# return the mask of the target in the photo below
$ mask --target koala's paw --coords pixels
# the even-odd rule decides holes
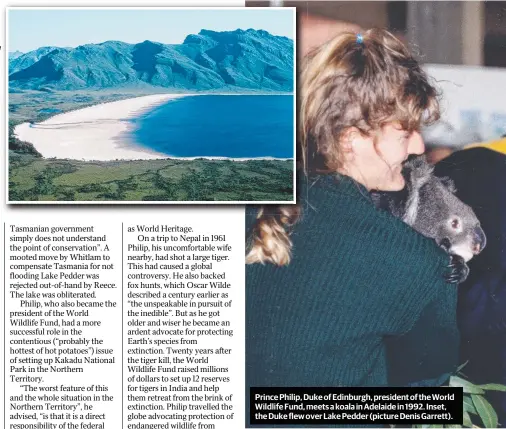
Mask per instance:
[[[465,281],[468,276],[469,272],[469,268],[462,257],[457,255],[450,255],[450,263],[447,267],[451,268],[451,273],[445,276],[447,283],[454,284],[459,284]]]

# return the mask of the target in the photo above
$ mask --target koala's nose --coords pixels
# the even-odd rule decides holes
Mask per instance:
[[[486,237],[484,232],[480,226],[476,227],[475,226],[474,232],[473,230],[474,236],[472,250],[474,254],[478,254],[485,248],[486,244]]]

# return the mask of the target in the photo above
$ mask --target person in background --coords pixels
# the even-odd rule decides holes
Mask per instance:
[[[432,151],[440,159],[435,168],[435,173],[439,176],[448,176],[454,181],[457,191],[457,196],[473,208],[487,237],[487,244],[482,253],[469,262],[470,273],[468,279],[458,287],[458,321],[461,334],[461,362],[468,362],[462,371],[474,383],[493,383],[506,384],[506,137],[495,141],[472,145],[453,153],[447,147]],[[490,393],[490,399],[497,412],[501,426],[506,425],[506,393],[498,391]]]

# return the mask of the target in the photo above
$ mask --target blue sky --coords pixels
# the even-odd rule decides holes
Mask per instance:
[[[164,43],[182,43],[186,35],[198,33],[202,28],[218,31],[253,28],[266,30],[273,34],[293,38],[293,30],[292,9],[260,9],[244,8],[232,10],[223,9],[163,10],[151,8],[125,10],[87,9],[30,9],[12,9],[8,10],[9,51],[27,52],[45,46],[75,47],[86,43],[99,43],[109,40],[117,40],[129,43],[137,43],[148,40]]]

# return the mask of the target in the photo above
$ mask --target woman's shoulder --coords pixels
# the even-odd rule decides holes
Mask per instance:
[[[423,236],[400,220],[389,213],[376,207],[366,189],[349,178],[343,177],[318,177],[301,188],[306,193],[299,195],[299,202],[302,206],[301,230],[306,229],[310,234],[314,234],[318,230],[322,231],[319,235],[328,245],[329,250],[340,242],[343,252],[360,247],[364,259],[383,261],[387,263],[392,260],[405,263],[409,266],[444,270],[448,262],[448,256],[433,240]],[[327,248],[322,242],[322,253]]]
[[[322,175],[317,177],[299,179],[297,200],[301,210],[300,218],[290,231],[290,237],[293,244],[293,256],[297,259],[313,260],[315,256],[325,264],[327,268],[332,269],[346,256],[352,255],[348,262],[356,267],[376,267],[382,264],[386,266],[401,265],[400,274],[405,273],[404,280],[408,277],[417,277],[421,273],[437,271],[440,278],[445,271],[450,257],[432,240],[423,236],[394,216],[376,207],[366,189],[355,181],[343,176]],[[253,207],[246,207],[246,230],[247,238],[256,220],[258,209]]]

